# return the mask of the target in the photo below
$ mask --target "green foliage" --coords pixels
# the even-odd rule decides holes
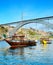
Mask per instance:
[[[49,38],[53,38],[53,36],[50,35]]]
[[[3,34],[3,37],[6,38],[6,34]]]
[[[49,37],[49,38],[53,38],[53,33],[50,32]]]
[[[0,26],[0,34],[7,33],[8,31],[8,29],[3,26]]]
[[[33,35],[34,37],[35,33],[35,32],[30,30],[28,30],[29,35]]]

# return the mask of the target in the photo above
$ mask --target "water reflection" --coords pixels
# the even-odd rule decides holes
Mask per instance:
[[[53,46],[53,41],[52,44],[48,44],[44,45],[44,44],[37,43],[37,46],[34,46],[30,47],[32,46],[23,48],[12,49],[5,47],[7,48],[0,48],[0,65],[53,65],[53,48],[52,50]]]
[[[8,54],[9,53],[13,55],[24,55],[24,48],[20,48],[14,49],[9,48],[8,50]]]
[[[41,44],[42,50],[44,51],[45,49],[45,52],[48,46],[48,44]]]
[[[0,57],[0,64],[3,65],[15,65],[20,64],[21,65],[21,62],[24,62],[25,58],[24,53],[24,48],[13,49],[15,50],[8,48],[7,47],[4,51],[4,49],[0,51],[1,52]],[[2,52],[3,52],[3,53],[2,54]]]

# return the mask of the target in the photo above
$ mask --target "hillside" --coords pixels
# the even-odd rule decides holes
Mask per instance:
[[[38,30],[31,28],[26,29],[28,28],[21,28],[15,32],[17,33],[15,34],[20,35],[25,35],[25,38],[28,39],[34,39],[32,40],[40,39],[40,37],[52,37],[53,39],[53,36],[51,32],[47,32],[40,30]],[[5,34],[8,38],[9,34],[10,32],[11,34],[11,31],[15,28],[12,26],[3,26],[5,27],[1,26],[0,27],[0,39],[3,39],[3,34]]]

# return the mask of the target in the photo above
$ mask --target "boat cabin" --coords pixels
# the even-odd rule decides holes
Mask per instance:
[[[25,36],[24,35],[20,36],[22,35],[14,35],[13,37],[12,35],[12,40],[20,39],[18,40],[23,41]]]

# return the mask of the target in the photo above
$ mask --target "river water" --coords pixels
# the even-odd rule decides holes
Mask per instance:
[[[41,42],[38,42],[36,46],[27,47],[14,49],[14,50],[9,48],[11,47],[8,45],[9,44],[4,41],[0,41],[0,65],[53,65],[53,42],[52,40],[51,44],[48,44],[44,45],[39,43]]]

